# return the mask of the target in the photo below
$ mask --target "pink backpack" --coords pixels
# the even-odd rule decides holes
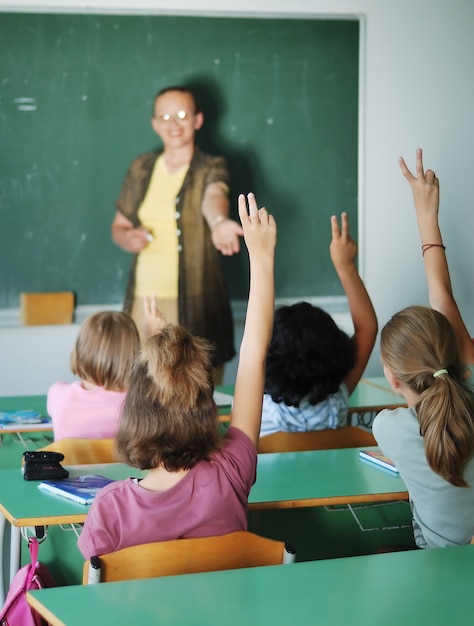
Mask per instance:
[[[50,573],[45,565],[38,562],[37,558],[39,545],[37,539],[33,537],[29,539],[29,547],[31,563],[22,567],[15,576],[12,582],[0,615],[0,626],[44,626],[48,624],[38,613],[28,605],[26,598],[26,592],[31,590],[57,586],[56,585]]]

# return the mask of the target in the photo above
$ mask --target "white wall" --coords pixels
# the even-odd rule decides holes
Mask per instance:
[[[360,190],[359,229],[359,266],[375,305],[381,326],[398,309],[413,303],[428,304],[420,249],[409,189],[399,172],[396,157],[402,154],[413,167],[415,148],[423,147],[427,163],[441,179],[441,222],[452,274],[454,290],[468,326],[474,334],[474,291],[470,283],[469,268],[473,266],[474,248],[471,242],[474,231],[474,213],[471,208],[471,153],[474,146],[474,74],[471,67],[474,56],[474,2],[470,0],[291,0],[211,0],[193,1],[175,0],[90,0],[86,3],[78,0],[19,0],[7,2],[0,0],[0,10],[63,11],[109,13],[171,13],[260,16],[265,15],[323,17],[353,15],[363,16],[365,46],[361,78]],[[369,363],[368,374],[380,374],[377,349]],[[15,355],[5,353],[4,340],[0,334],[0,348],[3,362]]]

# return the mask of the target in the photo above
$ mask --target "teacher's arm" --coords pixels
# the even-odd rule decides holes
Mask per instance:
[[[137,254],[148,245],[150,233],[144,227],[134,227],[133,223],[119,211],[117,211],[111,226],[111,231],[113,242],[127,252]]]
[[[237,222],[229,218],[229,200],[227,190],[227,186],[219,182],[215,182],[208,184],[205,190],[202,203],[202,212],[208,224],[211,231],[211,236],[214,247],[226,256],[230,256],[240,251],[240,244],[239,237],[243,235],[243,229]]]

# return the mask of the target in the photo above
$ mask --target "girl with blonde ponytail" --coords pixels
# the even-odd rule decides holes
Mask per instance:
[[[431,308],[419,306],[409,307],[395,314],[381,331],[381,357],[385,375],[394,390],[406,400],[408,408],[382,411],[374,420],[373,432],[383,452],[392,458],[408,488],[413,514],[414,539],[419,548],[429,548],[468,544],[474,535],[474,345],[463,321],[453,296],[447,262],[438,222],[439,182],[433,171],[423,169],[422,152],[417,150],[416,178],[407,167],[403,158],[399,159],[401,170],[412,189],[421,241]]]

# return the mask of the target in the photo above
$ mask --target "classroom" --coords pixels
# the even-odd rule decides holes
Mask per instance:
[[[449,218],[441,217],[452,271],[454,291],[469,328],[474,326],[474,296],[462,286],[467,283],[466,269],[469,265],[469,235],[474,217],[463,208],[468,197],[469,182],[461,166],[453,167],[451,159],[468,154],[472,138],[470,119],[474,90],[468,69],[473,44],[470,37],[473,7],[468,0],[409,3],[346,0],[326,2],[298,1],[288,8],[285,2],[230,3],[225,7],[211,1],[196,3],[139,2],[131,9],[128,2],[22,2],[11,3],[1,0],[0,11],[90,12],[108,14],[132,14],[197,15],[301,18],[348,17],[360,20],[359,125],[358,150],[358,212],[359,270],[372,297],[381,325],[395,310],[412,303],[426,304],[427,296],[409,194],[400,175],[396,159],[400,154],[411,160],[417,147],[422,147],[433,166],[443,178],[442,203],[450,209]],[[51,380],[69,376],[68,357],[64,355],[63,344],[71,345],[77,331],[77,326],[66,329],[18,329],[18,310],[13,308],[0,309],[0,342],[10,357],[0,365],[0,392],[18,393],[19,371],[28,393],[40,393]],[[377,345],[368,367],[368,375],[381,375]],[[243,308],[239,300],[233,303],[237,337]],[[80,322],[95,308],[87,305],[76,317]],[[334,305],[338,314],[344,316],[344,304],[336,297]],[[51,360],[40,348],[45,345],[50,345]],[[110,212],[112,216],[114,198],[110,198]],[[41,352],[41,360],[30,356]],[[391,244],[387,247],[387,232]]]
[[[80,0],[0,0],[0,16],[8,12],[115,15],[153,15],[199,17],[275,19],[339,19],[358,20],[359,26],[357,153],[357,197],[358,267],[373,301],[381,327],[395,311],[411,304],[428,304],[425,276],[410,193],[398,169],[397,158],[400,154],[413,166],[416,147],[422,147],[427,162],[441,178],[442,228],[453,281],[453,289],[468,329],[474,329],[474,293],[470,288],[468,269],[473,251],[469,236],[474,228],[474,214],[469,210],[471,186],[468,164],[474,141],[472,114],[474,107],[474,84],[470,61],[474,56],[472,29],[474,22],[474,4],[468,0],[294,0],[291,5],[283,0],[228,0],[225,4],[212,0],[93,0],[86,3]],[[19,312],[14,306],[0,308],[0,344],[3,358],[0,367],[0,395],[43,394],[54,379],[72,380],[68,358],[80,321],[105,304],[110,308],[120,308],[121,301],[79,306],[75,324],[65,327],[22,328],[19,324]],[[328,297],[307,293],[315,304],[327,304],[344,327],[349,316],[343,299],[333,294]],[[244,302],[237,298],[232,302],[237,342],[241,336]],[[377,342],[366,372],[367,376],[382,376]],[[306,511],[285,521],[287,525],[311,515]],[[0,200],[0,219],[3,223],[7,198]],[[232,363],[227,369],[225,382],[231,383],[234,371]],[[286,190],[285,197],[291,201],[291,190]],[[114,196],[108,209],[112,217]]]

